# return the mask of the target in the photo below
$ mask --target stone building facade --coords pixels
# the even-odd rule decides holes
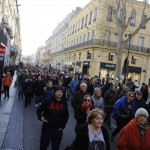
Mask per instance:
[[[3,43],[6,48],[5,59],[4,65],[10,66],[8,65],[11,65],[18,64],[21,59],[21,55],[22,51],[21,46],[20,29],[20,19],[18,7],[19,5],[17,0],[0,0],[0,39],[1,43]]]
[[[51,36],[47,42],[49,42],[50,47],[47,46],[49,51],[49,62],[54,67],[58,69],[62,69],[69,65],[73,67],[73,72],[81,72],[84,74],[88,74],[92,77],[97,74],[101,78],[105,78],[108,73],[110,77],[114,78],[115,76],[116,63],[117,53],[116,49],[117,43],[117,27],[114,19],[112,15],[112,9],[114,5],[113,1],[105,0],[107,1],[91,0],[86,6],[75,14],[67,23],[67,27],[62,31],[56,34]],[[142,82],[149,83],[150,81],[150,22],[148,22],[146,26],[142,29],[131,39],[130,44],[125,45],[122,55],[122,62],[120,62],[122,65],[122,72],[121,81],[124,77],[123,72],[124,61],[127,56],[129,50],[129,57],[128,78],[132,78],[132,80],[141,84]],[[126,39],[128,35],[134,31],[138,26],[141,20],[142,16],[141,17],[143,7],[144,7],[142,2],[134,1],[133,5],[135,14],[128,27],[123,38]],[[145,15],[150,16],[150,6],[148,3]],[[62,39],[60,35],[64,35],[62,34],[66,34],[64,39],[61,43],[58,39]],[[131,5],[127,4],[128,13],[131,13]],[[123,15],[120,9],[120,20]],[[58,43],[54,43],[55,40]]]

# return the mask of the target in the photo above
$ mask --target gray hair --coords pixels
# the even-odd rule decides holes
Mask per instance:
[[[97,87],[95,88],[94,89],[94,93],[96,93],[98,91],[102,92],[100,91],[102,90],[98,87]]]
[[[104,119],[104,111],[98,108],[94,108],[96,109],[91,110],[88,114],[86,122],[87,122],[87,124],[93,123],[92,122],[99,114],[103,116]]]
[[[81,82],[80,87],[82,86],[86,86],[87,88],[87,84],[86,83],[82,83]]]

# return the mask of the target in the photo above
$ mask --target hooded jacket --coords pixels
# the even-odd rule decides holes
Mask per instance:
[[[53,130],[64,129],[68,120],[69,116],[68,107],[67,101],[63,99],[62,99],[59,101],[56,100],[55,96],[52,96],[51,99],[47,100],[45,100],[42,104],[37,110],[37,116],[40,121],[42,116],[46,118],[45,119],[49,122],[47,123],[43,122],[44,126],[45,126],[50,129]]]
[[[120,133],[119,138],[118,136],[117,146],[118,150],[150,150],[150,144],[149,140],[150,134],[150,127],[148,127],[145,134],[145,138],[144,143],[142,141],[140,136],[138,127],[136,123],[136,119],[132,119],[122,130]]]

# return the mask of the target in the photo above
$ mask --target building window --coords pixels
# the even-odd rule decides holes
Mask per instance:
[[[71,60],[71,54],[69,54],[69,60]]]
[[[131,59],[131,64],[136,64],[136,57],[135,59],[133,55]]]
[[[75,34],[76,32],[77,26],[77,22],[75,25],[74,32]]]
[[[81,20],[79,20],[78,25],[78,32],[80,30],[81,26]]]
[[[70,34],[71,35],[72,30],[72,26],[71,25]]]
[[[76,60],[76,52],[74,55],[74,60]]]
[[[107,43],[105,44],[109,43],[111,34],[111,31],[109,30],[105,30],[104,41],[104,43]]]
[[[130,21],[130,26],[131,26],[135,27],[136,19],[136,12],[134,8],[132,15],[132,19]]]
[[[95,37],[95,30],[92,30],[92,38],[90,39],[94,39]]]
[[[79,53],[79,61],[81,58],[81,53]]]
[[[108,9],[107,21],[110,21],[111,23],[112,19],[113,10],[112,6],[109,6]]]
[[[113,59],[114,55],[111,53],[109,53],[108,61],[113,61]]]
[[[92,18],[92,10],[90,13],[89,26],[91,24]]]
[[[82,36],[80,36],[80,43],[82,43]]]
[[[88,20],[88,15],[87,13],[85,23],[85,28],[87,26]]]
[[[145,22],[144,21],[147,17],[147,15],[143,15],[142,18],[141,22]],[[146,29],[146,25],[141,27],[143,28],[141,29]]]
[[[82,19],[82,24],[81,29],[83,29],[84,23],[84,16]]]
[[[88,42],[90,39],[90,32],[88,32],[87,39]]]
[[[87,55],[87,59],[91,59],[91,54],[88,50]]]
[[[83,42],[85,42],[86,38],[86,34],[84,34],[83,37]]]
[[[76,44],[78,44],[78,40],[79,38],[77,36]]]
[[[75,28],[75,24],[73,25],[72,34],[74,34]]]
[[[143,49],[142,48],[144,47],[144,37],[140,36],[139,35],[138,45],[139,51]]]
[[[98,11],[98,8],[95,8],[95,11],[93,21],[94,23],[97,19]]]

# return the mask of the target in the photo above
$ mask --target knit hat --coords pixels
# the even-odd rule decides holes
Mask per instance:
[[[142,95],[142,92],[140,90],[136,90],[135,93],[135,94],[140,95]]]
[[[135,118],[136,118],[140,115],[145,115],[148,119],[149,115],[146,109],[142,108],[140,108],[138,109],[137,110],[135,114]]]
[[[64,88],[60,86],[55,86],[54,89],[54,93],[59,90],[62,90],[60,91],[64,92]]]

